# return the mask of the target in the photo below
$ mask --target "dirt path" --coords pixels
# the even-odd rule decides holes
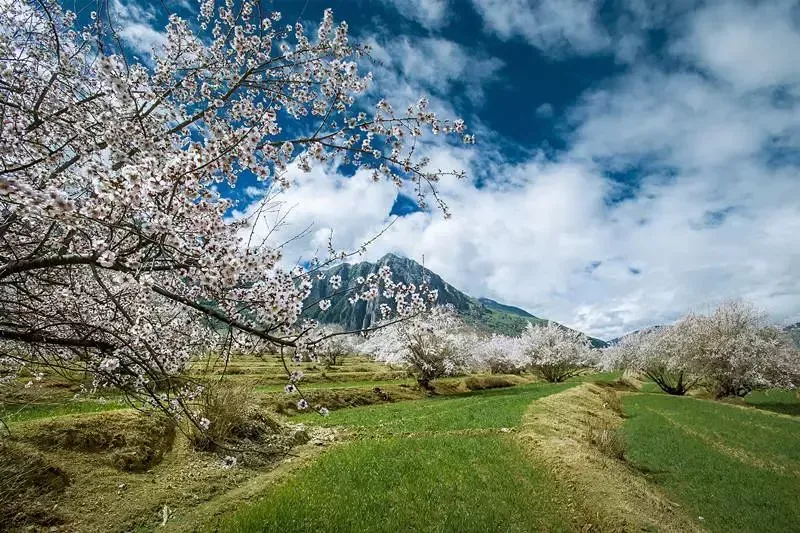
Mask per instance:
[[[584,531],[622,532],[645,531],[686,532],[703,530],[684,513],[678,504],[670,500],[653,486],[639,473],[622,461],[606,456],[590,442],[587,431],[591,426],[618,427],[622,424],[622,417],[610,407],[606,395],[615,393],[598,385],[587,383],[560,393],[534,401],[524,416],[517,436],[533,459],[548,466],[574,495],[574,506],[582,521]]]

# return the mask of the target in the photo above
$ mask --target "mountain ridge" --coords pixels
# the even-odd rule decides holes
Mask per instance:
[[[452,304],[467,324],[485,332],[517,335],[522,332],[529,322],[535,324],[545,324],[547,320],[536,316],[521,308],[507,305],[485,297],[475,298],[468,295],[447,282],[439,275],[413,260],[390,253],[385,255],[375,262],[343,263],[326,270],[326,277],[341,275],[343,287],[351,286],[355,279],[376,272],[384,264],[391,268],[394,281],[419,285],[423,280],[428,282],[429,287],[438,291],[438,304]],[[305,313],[308,318],[312,318],[322,323],[337,324],[346,329],[364,329],[379,321],[379,304],[389,301],[382,298],[367,302],[359,301],[354,305],[349,303],[345,295],[336,295],[328,283],[315,283],[309,301],[328,299],[332,302],[330,308],[323,312],[317,305],[307,309]],[[594,347],[606,347],[607,342],[588,336]]]

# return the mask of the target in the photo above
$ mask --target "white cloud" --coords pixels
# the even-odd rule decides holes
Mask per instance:
[[[470,295],[492,297],[607,339],[641,327],[669,321],[691,309],[703,311],[725,298],[745,297],[766,308],[776,320],[800,320],[800,253],[795,240],[800,231],[800,178],[796,163],[781,163],[776,155],[800,150],[800,107],[793,98],[793,85],[800,77],[800,63],[784,60],[779,50],[774,65],[761,67],[755,49],[767,53],[780,43],[793,43],[798,31],[774,8],[753,12],[722,7],[719,12],[701,11],[687,20],[668,48],[674,59],[692,62],[685,69],[668,70],[639,58],[621,76],[588,92],[572,110],[570,149],[554,160],[539,154],[519,164],[496,162],[492,145],[471,151],[442,144],[424,146],[435,168],[467,167],[471,174],[495,178],[481,185],[444,180],[440,187],[455,216],[445,221],[437,213],[419,212],[400,218],[367,252],[372,260],[391,250],[425,262],[427,266]],[[355,248],[385,226],[397,190],[389,184],[369,184],[364,176],[345,177],[322,167],[300,177],[285,197],[296,232],[315,222],[308,235],[287,245],[287,257],[309,257],[325,246],[331,227],[339,248]],[[378,49],[396,74],[379,74],[398,86],[380,84],[402,97],[426,86],[443,100],[470,67],[436,60],[436,69],[403,56],[408,53],[436,58],[436,39],[416,48],[400,39]],[[635,168],[643,177],[623,201],[609,202],[626,190],[608,177],[609,169],[622,174]],[[749,35],[751,46],[724,46],[729,35]],[[719,36],[720,50],[703,46],[704,32]],[[777,83],[790,93],[785,102],[776,103],[773,89]]]
[[[798,51],[800,47],[800,32],[797,21],[797,2],[778,1],[758,4],[738,3],[716,4],[702,10],[691,21],[685,37],[674,44],[674,51],[697,62],[719,78],[733,84],[737,89],[748,90],[787,83],[794,84],[800,82],[800,70],[797,65]]]
[[[118,34],[131,48],[144,57],[149,57],[153,50],[161,47],[166,41],[166,35],[145,24],[135,23],[124,23]]]
[[[611,37],[598,20],[598,10],[602,3],[597,0],[545,0],[533,2],[525,0],[473,0],[474,6],[483,19],[487,29],[504,39],[520,37],[549,55],[559,56],[567,53],[590,54],[607,48],[611,42]]]
[[[404,18],[415,20],[423,26],[429,29],[440,29],[448,24],[448,11],[450,7],[448,0],[388,0]]]
[[[156,13],[152,6],[144,6],[134,1],[113,0],[110,6],[110,10],[114,21],[115,29],[118,35],[130,48],[141,56],[143,60],[149,60],[154,49],[160,48],[166,42],[166,34],[162,31],[156,30],[153,26],[157,19]]]
[[[497,79],[504,62],[476,51],[471,51],[457,43],[446,39],[433,37],[423,38],[395,37],[387,38],[372,36],[365,39],[372,49],[372,56],[383,63],[383,67],[378,70],[378,85],[381,89],[390,88],[396,93],[403,92],[406,100],[418,97],[421,92],[432,93],[444,98],[462,88],[467,97],[475,104],[480,104],[484,97],[484,85]]]
[[[537,117],[545,119],[550,118],[554,115],[554,110],[552,105],[548,103],[544,103],[538,106],[535,113]]]

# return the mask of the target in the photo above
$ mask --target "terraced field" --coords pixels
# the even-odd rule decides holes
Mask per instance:
[[[426,395],[405,372],[352,356],[333,368],[303,362],[303,387],[313,407],[324,405],[333,410],[328,418],[295,409],[298,396],[283,393],[285,378],[281,362],[275,356],[241,358],[230,365],[224,382],[249,389],[258,407],[304,436],[289,453],[262,463],[244,463],[226,470],[218,455],[193,450],[184,433],[144,435],[135,411],[115,397],[75,396],[77,386],[50,377],[20,390],[0,407],[12,435],[10,452],[36,455],[65,480],[65,488],[44,495],[37,512],[52,513],[59,528],[70,531],[365,531],[575,531],[596,530],[729,531],[790,531],[800,520],[800,416],[800,399],[794,391],[759,391],[736,403],[672,397],[656,392],[648,382],[636,391],[621,385],[614,374],[586,374],[560,384],[540,383],[531,376],[463,376],[436,381],[437,395]],[[143,445],[160,454],[141,471],[120,471],[119,464]],[[603,439],[616,434],[624,437],[622,459],[609,453]],[[207,375],[219,380],[218,368],[209,368]]]
[[[562,391],[577,383],[563,384],[530,384],[503,390],[481,391],[462,396],[437,398],[339,411],[324,420],[325,425],[343,427],[358,432],[358,438],[337,447],[259,502],[246,507],[212,527],[224,531],[360,531],[368,523],[373,531],[570,531],[575,527],[568,509],[566,492],[546,470],[528,460],[512,435],[529,404],[538,398]]]

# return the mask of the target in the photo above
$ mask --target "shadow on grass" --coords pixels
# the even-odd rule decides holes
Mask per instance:
[[[751,404],[752,407],[763,410],[775,412],[780,414],[784,414],[796,416],[800,416],[800,403],[796,404],[780,403],[761,403],[757,404]]]

